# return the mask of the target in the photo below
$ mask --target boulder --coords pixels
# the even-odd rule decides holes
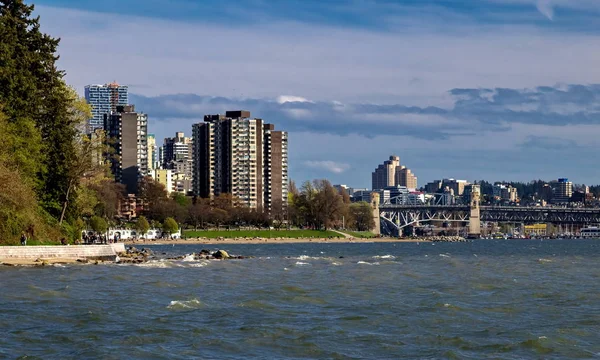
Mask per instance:
[[[219,250],[212,254],[215,259],[226,259],[230,257],[228,253],[224,250]]]

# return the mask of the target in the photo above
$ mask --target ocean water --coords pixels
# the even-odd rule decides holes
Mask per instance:
[[[234,254],[254,256],[250,259],[222,261],[155,261],[139,265],[79,265],[30,268],[0,267],[0,359],[249,359],[441,359],[521,359],[525,358],[566,359],[600,358],[600,240],[481,240],[467,243],[420,243],[219,245],[148,246],[162,256],[180,255],[201,250],[222,248]]]

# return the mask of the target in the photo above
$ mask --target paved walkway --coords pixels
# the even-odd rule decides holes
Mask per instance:
[[[346,238],[354,238],[354,237],[348,234],[344,233],[340,231],[334,230],[330,230],[344,236]]]

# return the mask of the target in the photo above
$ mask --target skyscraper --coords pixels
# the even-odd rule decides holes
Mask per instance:
[[[89,120],[88,127],[88,132],[92,133],[94,129],[103,127],[104,115],[112,112],[116,112],[117,106],[126,105],[128,104],[128,87],[120,85],[115,82],[103,85],[89,85],[85,86],[85,99],[92,107],[92,113],[93,117]]]
[[[148,155],[147,130],[148,118],[146,114],[136,112],[133,105],[117,106],[116,112],[104,115],[104,128],[106,135],[106,142],[113,150],[110,157],[111,169],[116,181],[125,185],[128,193],[138,194],[138,183],[143,177],[148,175]]]
[[[229,193],[250,207],[271,210],[277,207],[283,210],[287,203],[288,181],[288,164],[287,131],[275,131],[273,124],[265,124],[262,119],[251,118],[250,111],[227,111],[225,115],[205,115],[204,122],[193,125],[193,191],[195,195],[205,198],[217,196],[223,193]]]
[[[191,186],[192,172],[192,139],[188,137],[187,138],[183,132],[176,132],[175,137],[171,138],[165,138],[162,148],[162,153],[161,168],[172,170],[173,176],[173,181],[175,185],[175,191],[176,191],[186,194],[192,190]]]
[[[417,177],[405,166],[400,165],[400,159],[398,156],[392,155],[384,163],[379,165],[372,174],[372,189],[374,190],[385,189],[386,187],[397,186],[404,186],[410,189],[416,189],[417,185]]]

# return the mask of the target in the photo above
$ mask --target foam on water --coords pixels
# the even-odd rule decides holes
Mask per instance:
[[[380,263],[378,262],[373,262],[373,263],[362,261],[358,261],[357,264],[362,265],[380,265]]]
[[[396,259],[396,257],[392,255],[375,255],[377,256],[373,256],[373,258],[378,259]]]
[[[299,261],[295,263],[296,265],[301,266],[310,265],[310,263],[302,262]]]
[[[203,306],[203,304],[197,299],[196,298],[189,300],[185,301],[181,300],[177,300],[171,301],[169,305],[166,307],[169,309],[193,309],[198,308]]]

